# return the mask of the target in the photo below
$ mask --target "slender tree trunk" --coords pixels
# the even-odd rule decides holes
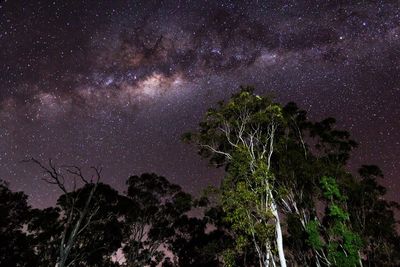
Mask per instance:
[[[278,252],[280,264],[281,267],[286,267],[286,261],[283,246],[283,238],[279,215],[275,201],[272,199],[271,207],[271,211],[275,218],[276,222],[275,228],[276,230],[276,241]],[[273,197],[271,192],[270,194],[271,198]]]
[[[55,264],[57,265],[54,266],[59,267],[64,267],[65,265],[66,258],[61,258],[63,259],[59,259],[61,260]]]
[[[265,263],[265,267],[269,267],[270,263],[270,253],[271,252],[267,251],[266,259],[264,265]]]

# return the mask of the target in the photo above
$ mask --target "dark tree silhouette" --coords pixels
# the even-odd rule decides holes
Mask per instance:
[[[93,166],[94,174],[91,178],[86,178],[80,167],[74,166],[56,166],[50,159],[47,166],[33,157],[25,162],[32,162],[38,166],[44,171],[45,175],[44,181],[50,184],[56,185],[64,194],[65,199],[64,204],[64,211],[63,230],[60,237],[59,251],[56,264],[57,267],[71,266],[81,260],[85,256],[81,253],[77,253],[72,257],[71,252],[76,244],[77,239],[89,226],[92,222],[93,217],[96,215],[100,207],[97,204],[93,205],[93,200],[101,175],[101,170]],[[89,188],[89,192],[81,204],[82,199],[76,188],[77,180],[84,184]],[[70,191],[66,182],[72,183],[72,188]]]
[[[133,176],[128,179],[127,183],[128,187],[123,204],[123,221],[124,225],[123,236],[123,249],[127,262],[127,266],[144,266],[148,265],[155,266],[162,261],[168,240],[174,236],[175,232],[174,225],[177,219],[185,215],[185,213],[191,209],[192,197],[188,194],[183,192],[179,186],[174,184],[169,183],[167,179],[161,176],[146,173],[139,176]]]
[[[0,181],[0,266],[4,267],[15,266],[31,266],[36,264],[37,258],[34,252],[31,239],[24,230],[24,227],[29,220],[30,212],[30,208],[27,203],[27,196],[22,192],[13,192],[8,188],[8,184],[1,180]]]
[[[400,263],[400,237],[397,232],[398,222],[395,221],[394,210],[399,210],[400,207],[398,203],[385,200],[384,196],[386,192],[386,188],[379,184],[377,179],[383,179],[383,174],[379,167],[372,165],[363,165],[359,170],[360,179],[346,184],[349,211],[354,227],[364,240],[365,244],[362,256],[366,266],[398,266]]]

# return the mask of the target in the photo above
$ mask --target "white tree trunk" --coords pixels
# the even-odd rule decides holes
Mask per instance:
[[[283,246],[283,239],[282,230],[281,228],[279,214],[274,200],[272,200],[271,207],[271,211],[274,217],[275,217],[276,223],[275,227],[276,231],[276,243],[277,245],[278,253],[280,264],[281,267],[286,267],[286,261]],[[272,195],[271,193],[271,197],[272,199]]]

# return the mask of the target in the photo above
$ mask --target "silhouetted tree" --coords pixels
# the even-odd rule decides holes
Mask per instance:
[[[27,203],[27,196],[22,192],[13,192],[9,189],[8,184],[1,180],[0,181],[0,266],[4,267],[15,266],[29,266],[36,265],[37,259],[32,245],[32,241],[24,229],[29,219],[30,213],[30,208]]]
[[[96,210],[96,213],[91,215],[92,217],[90,222],[83,232],[76,238],[75,244],[71,250],[71,258],[78,258],[77,263],[70,266],[110,266],[112,259],[112,255],[121,247],[122,237],[122,224],[120,221],[120,201],[121,197],[118,192],[108,185],[102,183],[98,183],[95,193],[89,206],[90,210]],[[91,194],[93,185],[88,184],[72,193],[68,196],[76,199],[75,207],[80,210],[83,210],[87,200]],[[63,195],[58,199],[58,204],[64,211],[68,209],[67,195]]]
[[[362,257],[365,266],[400,266],[400,237],[397,231],[398,223],[395,219],[394,212],[395,209],[399,210],[399,204],[397,203],[385,200],[386,188],[379,184],[377,180],[383,178],[383,173],[377,166],[371,165],[363,165],[359,170],[359,175],[361,179],[357,180],[351,181],[344,186],[347,191],[349,212],[353,227],[360,235],[363,239],[365,245],[362,251]]]
[[[126,266],[155,266],[163,260],[164,256],[165,246],[168,241],[175,233],[174,224],[178,218],[182,216],[191,209],[191,204],[192,200],[190,195],[183,192],[179,186],[168,182],[167,178],[153,174],[143,174],[140,176],[133,176],[128,179],[127,183],[128,187],[123,204],[123,215],[122,219],[124,224],[123,235],[123,250],[126,260]]]
[[[99,206],[92,203],[100,178],[101,170],[92,166],[95,175],[89,179],[85,176],[80,168],[76,166],[65,166],[57,167],[50,159],[47,166],[46,166],[36,159],[32,158],[26,161],[35,163],[37,165],[44,171],[45,175],[44,181],[50,184],[56,185],[64,194],[65,200],[63,216],[64,216],[63,225],[63,230],[60,237],[59,251],[56,266],[59,267],[71,266],[80,261],[85,256],[79,251],[72,256],[71,252],[76,244],[77,239],[88,227],[92,222],[93,217],[98,213]],[[89,192],[81,204],[82,198],[80,198],[76,191],[76,184],[77,180],[89,187]],[[72,185],[72,189],[68,190],[68,185],[64,184],[67,178]]]
[[[60,207],[50,207],[42,210],[40,209],[33,209],[30,214],[30,218],[27,229],[29,233],[32,238],[32,246],[34,246],[35,251],[38,256],[38,261],[36,266],[51,266],[55,264],[59,255],[60,237],[63,230],[63,222],[60,220],[62,216]]]

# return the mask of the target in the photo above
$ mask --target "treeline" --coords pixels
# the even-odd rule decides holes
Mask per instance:
[[[226,102],[220,102],[206,113],[196,132],[184,134],[183,140],[197,147],[200,155],[216,166],[226,169],[220,188],[209,188],[201,197],[195,198],[165,178],[152,173],[129,177],[125,192],[118,192],[101,181],[101,170],[97,168],[84,172],[79,167],[57,165],[51,161],[44,163],[33,158],[28,160],[44,172],[44,181],[58,187],[63,193],[54,208],[34,209],[27,204],[27,196],[21,192],[12,192],[4,181],[0,185],[0,266],[240,266],[400,266],[400,237],[396,230],[398,226],[393,212],[400,206],[383,198],[387,190],[378,182],[384,177],[378,166],[362,165],[357,174],[348,173],[346,166],[352,151],[357,145],[348,132],[336,129],[333,117],[317,122],[309,121],[306,111],[301,110],[292,102],[283,107],[269,98],[256,95],[251,88],[245,87]]]

